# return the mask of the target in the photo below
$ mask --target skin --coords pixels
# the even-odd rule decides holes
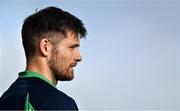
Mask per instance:
[[[74,71],[73,66],[74,68],[77,64],[79,62],[83,59],[82,58],[79,51],[80,42],[78,37],[76,37],[74,33],[70,31],[68,31],[67,34],[67,36],[59,41],[56,45],[57,46],[53,46],[48,39],[45,38],[40,40],[40,41],[38,44],[37,50],[35,56],[33,56],[28,62],[27,60],[27,65],[26,70],[33,71],[43,75],[45,77],[55,85],[57,84],[58,80],[63,81],[72,80],[74,77]]]

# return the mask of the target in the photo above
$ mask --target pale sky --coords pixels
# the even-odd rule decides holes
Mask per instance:
[[[80,0],[4,0],[0,0],[0,81],[0,95],[15,81],[19,72],[24,70],[25,66],[25,57],[23,48],[21,42],[21,28],[24,18],[35,12],[36,8],[41,9],[50,6],[56,6],[73,14],[82,20],[87,28],[88,31],[87,40],[81,40],[81,46],[80,50],[83,58],[83,61],[76,67],[74,80],[69,82],[59,82],[57,88],[73,98],[77,103],[79,109],[89,110],[93,109],[98,110],[126,109],[131,110],[148,109],[165,110],[180,109],[180,27],[180,2],[177,0],[104,0],[97,1],[93,0],[84,1]]]

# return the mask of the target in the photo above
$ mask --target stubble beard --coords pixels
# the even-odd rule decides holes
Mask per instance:
[[[69,65],[68,65],[66,60],[65,57],[64,58],[62,54],[58,54],[60,53],[55,49],[52,49],[51,57],[49,62],[48,65],[49,63],[49,68],[52,73],[55,77],[56,80],[63,81],[69,81],[73,79],[74,78],[74,74],[73,69],[71,69]]]

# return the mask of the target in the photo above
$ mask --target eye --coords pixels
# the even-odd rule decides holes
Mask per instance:
[[[72,51],[76,48],[74,46],[70,46],[69,49],[71,51]]]
[[[72,49],[76,47],[73,46],[68,47]]]

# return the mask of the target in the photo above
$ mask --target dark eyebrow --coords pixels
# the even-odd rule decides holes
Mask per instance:
[[[69,46],[71,47],[80,47],[80,44],[73,44],[71,45]]]

